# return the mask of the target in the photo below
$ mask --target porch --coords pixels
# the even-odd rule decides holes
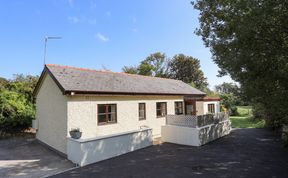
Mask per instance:
[[[207,143],[224,136],[229,134],[231,130],[231,123],[229,117],[227,113],[217,113],[213,114],[209,114],[196,116],[192,115],[166,115],[166,125],[162,126],[161,131],[162,141],[167,142],[185,145],[196,146],[200,146]]]

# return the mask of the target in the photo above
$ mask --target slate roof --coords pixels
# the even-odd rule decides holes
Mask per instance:
[[[75,91],[75,94],[114,94],[142,94],[146,95],[150,94],[155,95],[204,95],[206,94],[179,80],[161,78],[144,76],[132,74],[109,72],[111,71],[99,71],[95,70],[63,66],[47,64],[44,69],[41,76],[43,76],[47,71],[65,95]],[[37,92],[39,85],[37,85],[34,93],[38,93]],[[43,77],[40,77],[38,84],[39,83]]]

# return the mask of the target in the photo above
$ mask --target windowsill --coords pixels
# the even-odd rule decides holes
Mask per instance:
[[[110,125],[117,124],[117,122],[112,122],[110,123],[99,123],[96,125],[101,126]]]
[[[164,116],[156,116],[156,118],[162,118],[166,117],[166,115]]]
[[[139,119],[139,121],[143,121],[147,119],[145,118],[143,119]]]

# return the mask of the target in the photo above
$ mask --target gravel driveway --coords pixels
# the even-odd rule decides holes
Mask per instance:
[[[279,138],[270,131],[265,129],[238,129],[232,131],[231,134],[201,147],[196,147],[184,146],[166,143],[160,145],[156,145],[101,162],[72,170],[53,176],[53,178],[72,177],[74,178],[79,177],[106,177],[128,178],[131,177],[163,177],[167,178],[182,177],[203,177],[207,178],[224,177],[250,177],[254,178],[259,177],[288,177],[288,149],[283,147]]]
[[[35,139],[27,138],[14,138],[10,139],[0,140],[0,177],[7,178],[13,177],[18,178],[37,178],[49,175],[55,174],[73,167],[74,166],[71,162],[67,160],[50,150],[38,143]]]

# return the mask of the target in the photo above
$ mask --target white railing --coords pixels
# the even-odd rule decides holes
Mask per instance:
[[[166,118],[166,125],[174,125],[178,126],[189,127],[193,128],[206,126],[207,125],[216,124],[218,123],[229,119],[229,117],[227,113],[215,113],[215,114],[197,115],[199,116],[187,115],[167,115]]]
[[[197,125],[197,116],[189,115],[167,115],[166,118],[166,125],[171,125],[182,126],[195,128]]]

